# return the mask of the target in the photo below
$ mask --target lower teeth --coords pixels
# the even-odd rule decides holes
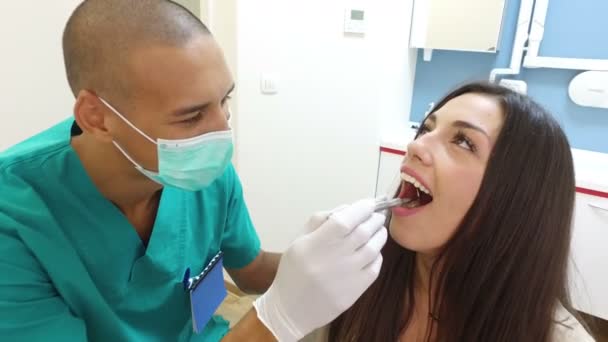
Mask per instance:
[[[404,205],[408,208],[414,208],[420,205],[420,203],[418,199],[410,202]]]

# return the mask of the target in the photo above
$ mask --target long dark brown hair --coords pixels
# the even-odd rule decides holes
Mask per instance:
[[[430,314],[426,340],[446,342],[536,342],[549,341],[553,331],[555,310],[559,303],[570,309],[567,291],[567,270],[575,189],[574,169],[570,146],[564,133],[552,115],[529,98],[503,87],[487,83],[471,83],[454,90],[437,104],[433,112],[460,95],[472,93],[493,97],[500,103],[504,116],[504,124],[489,159],[479,192],[455,233],[442,249],[431,270]],[[352,307],[331,324],[329,336],[330,341],[392,342],[397,340],[409,323],[414,307],[414,290],[415,252],[404,248],[390,238],[383,250],[384,263],[378,279]]]

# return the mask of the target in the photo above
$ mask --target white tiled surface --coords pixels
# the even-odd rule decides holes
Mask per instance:
[[[573,156],[575,167],[576,181],[577,187],[608,193],[608,154],[595,152],[584,150],[572,149]]]

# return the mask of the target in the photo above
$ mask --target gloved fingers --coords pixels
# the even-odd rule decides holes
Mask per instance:
[[[381,270],[383,262],[383,258],[382,254],[379,254],[371,263],[366,266],[363,270],[366,274],[368,276],[367,280],[369,281],[370,285],[377,279]]]
[[[378,230],[382,228],[387,218],[383,215],[378,213],[373,213],[369,219],[359,225],[346,237],[345,242],[346,247],[350,250],[356,250],[367,244],[372,237]]]
[[[319,228],[322,224],[326,222],[330,215],[343,209],[349,206],[345,205],[341,205],[331,210],[321,211],[316,213],[311,216],[305,226],[306,230],[306,234],[312,232]]]
[[[371,199],[367,199],[358,201],[349,206],[330,215],[327,221],[320,227],[318,231],[325,236],[329,238],[343,237],[351,233],[352,230],[370,217],[374,211],[375,205],[375,200]]]
[[[381,253],[381,251],[385,244],[387,240],[388,236],[387,229],[382,226],[369,240],[369,241],[356,251],[353,257],[353,261],[355,262],[355,266],[359,268],[359,269],[363,269],[374,262]]]

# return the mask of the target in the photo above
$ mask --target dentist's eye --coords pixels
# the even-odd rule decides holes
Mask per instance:
[[[222,101],[221,104],[223,105],[227,103],[228,101],[232,99],[232,96],[231,95],[227,95]]]
[[[461,131],[459,131],[455,136],[453,142],[459,146],[472,152],[476,152],[477,149],[476,146],[469,137],[468,137]]]
[[[180,122],[180,123],[187,124],[193,124],[201,120],[201,119],[203,115],[201,111],[199,111],[193,116],[185,120],[181,121]]]

